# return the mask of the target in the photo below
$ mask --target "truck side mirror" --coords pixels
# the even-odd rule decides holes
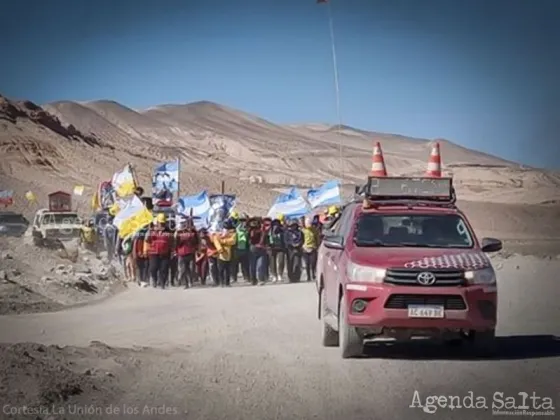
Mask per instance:
[[[483,238],[481,242],[481,248],[483,252],[488,253],[498,252],[498,251],[502,250],[503,246],[502,242],[500,240],[493,238]]]

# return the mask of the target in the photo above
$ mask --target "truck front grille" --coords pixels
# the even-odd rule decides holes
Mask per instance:
[[[412,286],[418,286],[427,287],[418,283],[417,278],[420,273],[429,272],[433,274],[436,279],[434,284],[428,287],[443,287],[460,286],[465,284],[464,271],[453,269],[416,269],[394,268],[387,270],[384,282],[390,284]]]
[[[391,294],[385,303],[384,307],[387,309],[407,309],[409,305],[430,305],[443,306],[445,310],[466,310],[466,303],[460,295],[443,295],[399,294]]]
[[[46,239],[57,239],[61,241],[76,239],[80,236],[80,229],[76,229],[68,228],[70,229],[55,230],[57,229],[47,230],[46,233]]]

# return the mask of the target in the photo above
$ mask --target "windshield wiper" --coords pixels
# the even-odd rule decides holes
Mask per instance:
[[[357,240],[359,241],[355,241],[356,245],[360,247],[389,247],[393,245],[389,244],[388,244],[378,240],[370,241],[361,241]]]
[[[445,246],[431,244],[408,242],[391,243],[387,243],[377,240],[373,241],[356,241],[356,246],[369,247],[403,247],[426,248],[445,248]]]
[[[408,242],[402,242],[395,246],[409,247],[428,248],[440,248],[444,246],[433,244],[420,243]]]

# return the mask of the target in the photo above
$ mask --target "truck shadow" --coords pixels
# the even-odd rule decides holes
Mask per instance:
[[[497,353],[492,357],[481,357],[469,349],[468,343],[464,343],[460,346],[454,347],[432,342],[416,342],[389,344],[366,343],[364,354],[364,358],[376,358],[410,360],[455,360],[459,361],[478,360],[514,360],[548,358],[560,357],[560,337],[552,335],[521,335],[517,336],[497,336]]]

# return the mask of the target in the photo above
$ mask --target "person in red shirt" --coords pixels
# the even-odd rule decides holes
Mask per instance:
[[[133,242],[133,249],[132,254],[136,267],[136,278],[139,285],[147,284],[149,275],[148,264],[149,263],[148,256],[148,247],[146,243],[146,239],[148,228],[140,230],[134,237]]]
[[[199,280],[201,285],[205,285],[208,274],[208,243],[211,241],[209,240],[207,230],[203,228],[198,231],[198,241],[199,245],[195,254],[195,266],[196,274]]]
[[[178,225],[178,229],[175,234],[175,247],[178,260],[179,278],[178,283],[186,288],[192,287],[194,282],[195,272],[195,255],[199,245],[198,234],[194,226],[192,218],[188,217]]]
[[[164,213],[158,214],[154,225],[149,230],[147,234],[146,241],[149,247],[148,249],[149,269],[152,283],[152,287],[157,287],[166,288],[169,275],[169,267],[171,255],[173,251],[173,235],[166,225],[167,219]]]

